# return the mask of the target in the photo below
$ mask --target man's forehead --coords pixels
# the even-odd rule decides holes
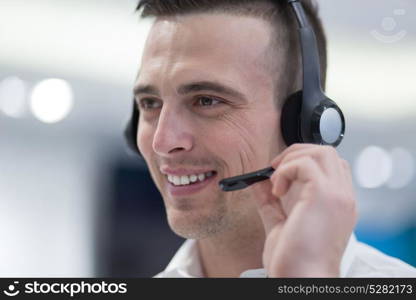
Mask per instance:
[[[268,26],[264,21],[253,17],[235,16],[227,14],[208,14],[194,14],[185,16],[161,18],[157,19],[150,32],[145,48],[140,69],[136,83],[143,85],[150,84],[155,85],[155,81],[160,81],[162,77],[167,78],[167,74],[171,74],[171,84],[173,78],[182,77],[181,83],[194,81],[211,80],[222,82],[226,80],[234,83],[234,87],[240,88],[244,86],[243,81],[255,81],[260,78],[263,82],[270,78],[270,72],[265,72],[264,68],[265,52],[269,45],[270,33]]]
[[[221,50],[226,54],[224,50],[230,49],[236,51],[241,51],[245,52],[247,56],[252,55],[258,55],[264,53],[270,44],[272,32],[270,24],[263,19],[252,16],[233,15],[224,13],[195,13],[185,15],[164,17],[160,17],[156,19],[150,31],[146,44],[147,50],[158,50],[161,48],[175,50],[204,51]]]

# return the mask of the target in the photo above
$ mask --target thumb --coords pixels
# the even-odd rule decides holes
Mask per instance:
[[[266,180],[255,185],[253,187],[255,190],[255,201],[258,212],[263,223],[265,229],[266,235],[277,225],[286,219],[286,215],[282,207],[280,199],[274,196],[271,191],[272,189],[272,184],[270,180]]]

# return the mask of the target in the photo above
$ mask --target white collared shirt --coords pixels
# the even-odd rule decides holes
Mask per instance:
[[[354,234],[352,234],[343,256],[340,267],[340,277],[416,277],[416,268],[415,268],[396,258],[387,255],[363,243],[357,241]],[[179,249],[168,265],[165,270],[155,276],[159,278],[171,278],[175,277],[188,278],[204,278],[198,252],[198,248],[196,240],[188,239],[184,243]],[[267,277],[265,269],[256,269],[243,272],[239,277]]]

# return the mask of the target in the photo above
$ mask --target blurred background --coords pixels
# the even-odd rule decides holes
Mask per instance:
[[[132,89],[142,50],[150,22],[141,20],[135,12],[136,0],[0,0],[0,242],[0,277],[87,277],[98,276],[121,277],[151,277],[164,268],[183,240],[172,233],[168,227],[162,201],[143,164],[126,150],[122,134],[131,110]],[[328,95],[342,107],[347,119],[346,137],[338,151],[352,166],[360,214],[356,232],[358,239],[416,266],[416,185],[415,168],[416,146],[416,2],[412,0],[357,0],[343,1],[317,0],[328,37],[329,53]]]

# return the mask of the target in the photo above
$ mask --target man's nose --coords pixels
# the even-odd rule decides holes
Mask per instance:
[[[156,131],[153,140],[153,150],[158,154],[162,156],[168,156],[178,152],[189,151],[192,149],[194,141],[191,127],[184,116],[178,112],[163,108],[159,117]]]

